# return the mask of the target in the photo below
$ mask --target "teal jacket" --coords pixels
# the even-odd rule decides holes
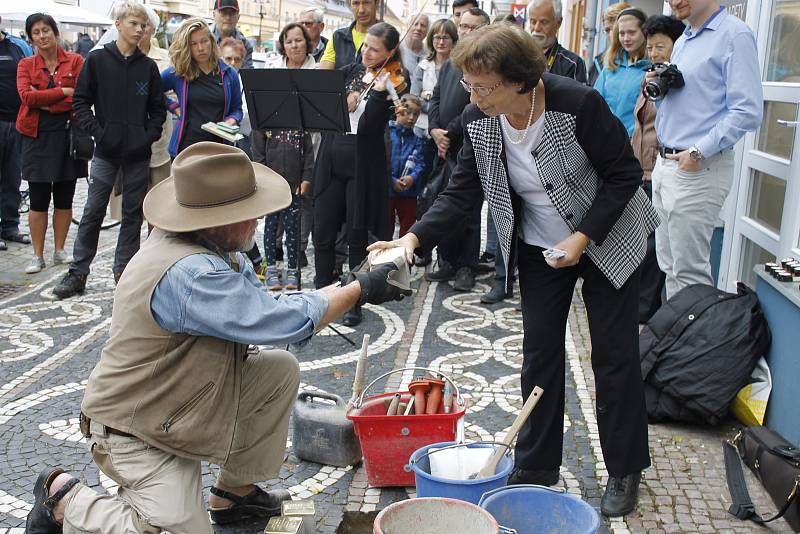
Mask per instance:
[[[594,85],[595,89],[603,96],[614,115],[619,118],[627,130],[629,137],[633,134],[635,123],[634,108],[642,88],[641,84],[646,70],[652,66],[651,62],[646,59],[641,59],[630,65],[627,52],[623,51],[621,59],[614,61],[619,66],[614,70],[604,68],[600,73]]]

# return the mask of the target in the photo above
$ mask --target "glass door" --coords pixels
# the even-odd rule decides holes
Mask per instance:
[[[764,112],[761,127],[745,137],[737,185],[733,220],[728,219],[727,229],[733,227],[733,232],[725,233],[727,255],[723,255],[720,286],[730,291],[734,289],[736,281],[743,281],[753,288],[755,281],[753,267],[757,264],[787,256],[800,257],[800,124],[800,0],[774,0],[764,3],[751,27],[758,27],[757,37],[761,59],[764,96]]]

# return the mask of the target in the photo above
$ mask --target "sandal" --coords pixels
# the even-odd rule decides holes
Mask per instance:
[[[76,478],[72,478],[57,492],[49,497],[49,488],[53,481],[65,471],[58,468],[46,468],[40,474],[35,484],[34,493],[35,501],[27,517],[26,524],[26,533],[35,534],[62,533],[62,527],[55,520],[53,516],[53,510],[57,503],[80,481]]]
[[[210,492],[214,495],[235,503],[227,508],[209,508],[210,516],[215,523],[221,525],[240,521],[252,518],[259,518],[268,519],[273,516],[281,515],[281,502],[292,499],[288,490],[280,489],[265,491],[257,486],[251,493],[243,497],[239,496],[212,486]]]

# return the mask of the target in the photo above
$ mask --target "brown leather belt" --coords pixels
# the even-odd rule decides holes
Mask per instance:
[[[80,425],[80,429],[83,436],[90,439],[92,435],[90,431],[90,427],[91,419],[83,413],[81,411],[79,421]],[[118,436],[127,437],[136,437],[133,435],[113,428],[105,425],[103,425],[105,429],[108,434],[113,434]]]

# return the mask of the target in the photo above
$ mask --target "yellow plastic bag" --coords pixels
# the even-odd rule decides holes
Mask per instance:
[[[765,359],[761,356],[751,376],[752,381],[738,392],[731,405],[730,411],[739,421],[748,426],[763,425],[765,414],[772,384],[770,371]]]

